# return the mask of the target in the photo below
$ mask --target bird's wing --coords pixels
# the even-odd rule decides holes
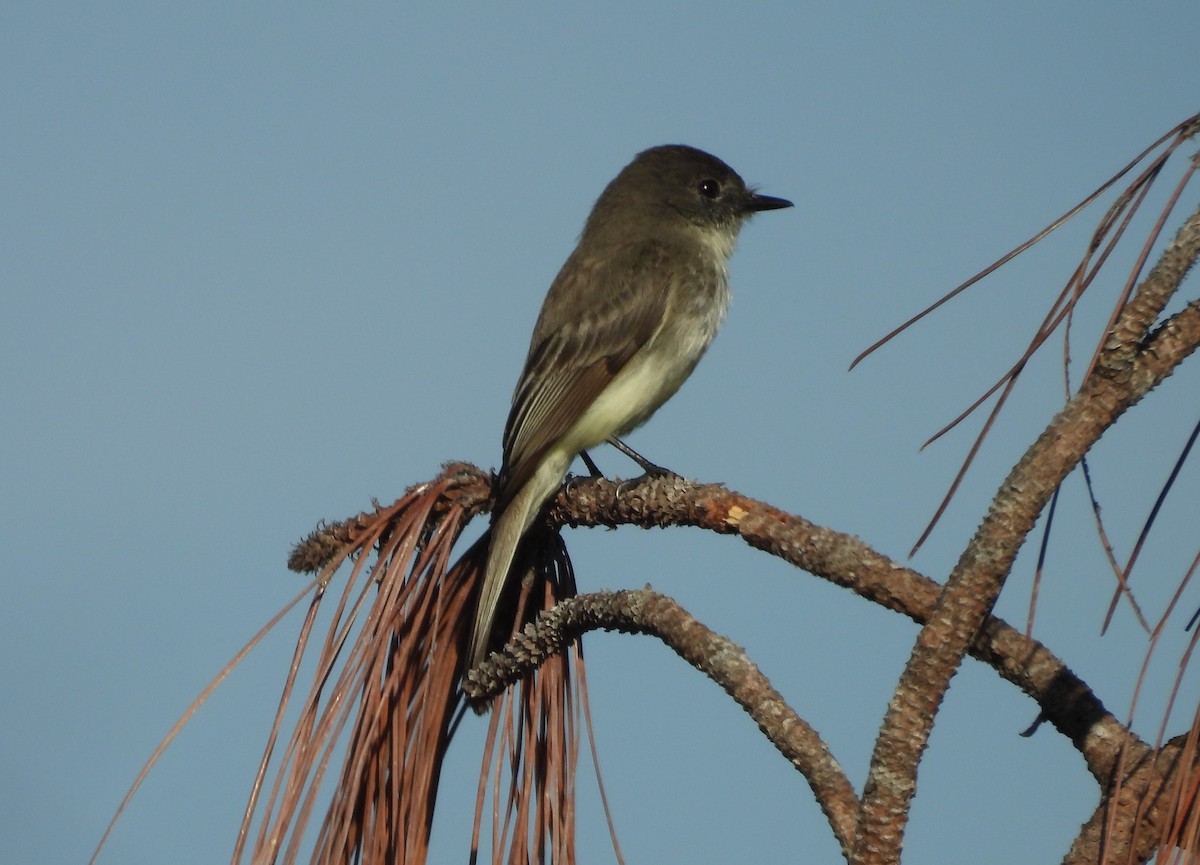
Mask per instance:
[[[660,329],[666,310],[671,276],[664,262],[664,249],[656,244],[644,244],[589,261],[568,262],[547,296],[516,391],[504,435],[504,466],[501,473],[500,512],[506,500],[523,487],[549,449],[582,415],[632,357]]]

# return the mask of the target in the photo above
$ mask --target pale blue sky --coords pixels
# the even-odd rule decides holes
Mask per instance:
[[[0,719],[0,862],[84,862],[145,756],[208,678],[301,584],[283,565],[289,546],[322,518],[344,517],[433,475],[445,459],[496,466],[507,405],[540,301],[603,184],[640,148],[675,141],[710,149],[763,189],[797,204],[748,225],[731,268],[735,300],[726,327],[686,388],[630,443],[683,475],[732,486],[903,557],[932,513],[977,425],[918,454],[918,445],[1004,370],[1067,276],[1100,210],[848,374],[848,362],[871,341],[1064,211],[1158,135],[1199,108],[1194,65],[1200,6],[1181,3],[608,4],[538,9],[480,4],[7,4],[0,12],[0,286],[0,537],[6,556]],[[805,784],[726,697],[651,639],[597,635],[587,641],[593,706],[614,814],[629,862],[839,861],[836,845]],[[910,623],[722,537],[626,530],[567,534],[582,589],[653,584],[746,648],[824,737],[859,787],[889,693],[916,631]],[[956,680],[924,766],[906,849],[911,862],[1057,862],[1096,800],[1079,756],[1050,729],[1021,740],[1037,708],[988,670],[969,662]],[[102,862],[209,863],[227,858],[299,621],[295,616],[206,705],[133,803]],[[1070,481],[1051,554],[1037,632],[1123,715],[1144,643],[1124,610],[1106,640],[1095,637],[1111,586],[1076,477]],[[1194,419],[1199,375],[1191,368],[1155,393],[1095,451],[1095,469],[1122,559]],[[1036,365],[942,525],[913,565],[938,579],[950,568],[1008,467],[1052,414],[1061,391],[1053,356]],[[468,720],[449,760],[435,842],[439,861],[465,861],[482,723]],[[1167,592],[1196,551],[1197,467],[1190,466],[1136,577]],[[612,861],[590,783],[582,783],[581,862]],[[997,610],[1023,622],[1032,565],[1027,554]],[[1080,317],[1074,353],[1085,357],[1110,301],[1100,299]],[[1160,696],[1181,637],[1174,630],[1152,692]],[[608,473],[634,473],[619,454],[596,453]],[[1160,704],[1149,704],[1140,731],[1153,736]],[[1182,697],[1189,712],[1198,695],[1190,673]],[[1096,288],[1112,298],[1122,272]]]

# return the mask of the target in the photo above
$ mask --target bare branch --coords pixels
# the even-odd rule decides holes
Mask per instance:
[[[683,524],[725,534],[737,534],[748,544],[924,624],[932,614],[941,586],[928,577],[877,552],[856,537],[812,524],[806,520],[716,484],[702,484],[670,476],[620,483],[603,479],[580,481],[557,496],[548,517],[553,523],[580,526],[636,525],[646,528]],[[1084,682],[1040,642],[1027,637],[997,617],[990,617],[969,651],[1036,701],[1046,719],[1079,749],[1091,773],[1103,784],[1111,776],[1117,755],[1113,740],[1119,743],[1127,735],[1124,727],[1103,705]],[[1136,748],[1146,749],[1146,745],[1135,738]]]
[[[859,803],[851,783],[822,739],[784,700],[740,646],[708,629],[670,598],[647,589],[582,595],[563,601],[512,637],[504,649],[470,672],[463,688],[474,701],[488,700],[556,654],[583,632],[598,628],[656,636],[689,663],[716,682],[741,705],[780,752],[804,775],[845,853],[852,849]]]
[[[962,555],[917,642],[886,715],[876,745],[864,798],[854,862],[897,862],[911,800],[916,790],[916,770],[949,682],[999,594],[1018,552],[1052,493],[1109,426],[1166,376],[1200,344],[1200,310],[1195,303],[1161,327],[1141,348],[1143,336],[1130,324],[1115,336],[1094,372],[1013,469],[997,494],[982,525]],[[1147,281],[1158,280],[1177,287],[1200,251],[1200,212],[1188,219]],[[1131,315],[1131,322],[1150,322]]]
[[[1084,824],[1063,861],[1065,865],[1101,865],[1147,861],[1159,844],[1165,823],[1171,820],[1174,788],[1183,775],[1194,775],[1200,768],[1193,751],[1186,750],[1186,737],[1178,737],[1159,750],[1129,761],[1131,768],[1128,775],[1116,789],[1114,796],[1104,795],[1089,820]]]

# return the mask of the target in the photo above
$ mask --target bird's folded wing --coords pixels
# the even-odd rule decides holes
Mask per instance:
[[[547,450],[569,430],[637,352],[646,345],[662,325],[667,307],[671,275],[663,264],[665,250],[656,244],[643,244],[579,268],[565,268],[548,295],[521,378],[518,382],[504,436],[504,464],[497,512],[523,486],[541,462]]]

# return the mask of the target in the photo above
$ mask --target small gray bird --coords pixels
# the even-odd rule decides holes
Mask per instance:
[[[692,147],[671,144],[643,151],[611,181],[595,203],[577,245],[550,288],[535,327],[525,365],[516,388],[503,439],[503,461],[492,519],[488,556],[473,627],[468,658],[470,668],[482,661],[491,646],[495,618],[520,542],[548,498],[559,488],[576,454],[636,429],[676,392],[703,355],[725,315],[729,299],[727,263],[742,223],[755,212],[791,207],[788,200],[753,193],[736,172],[718,158]]]

